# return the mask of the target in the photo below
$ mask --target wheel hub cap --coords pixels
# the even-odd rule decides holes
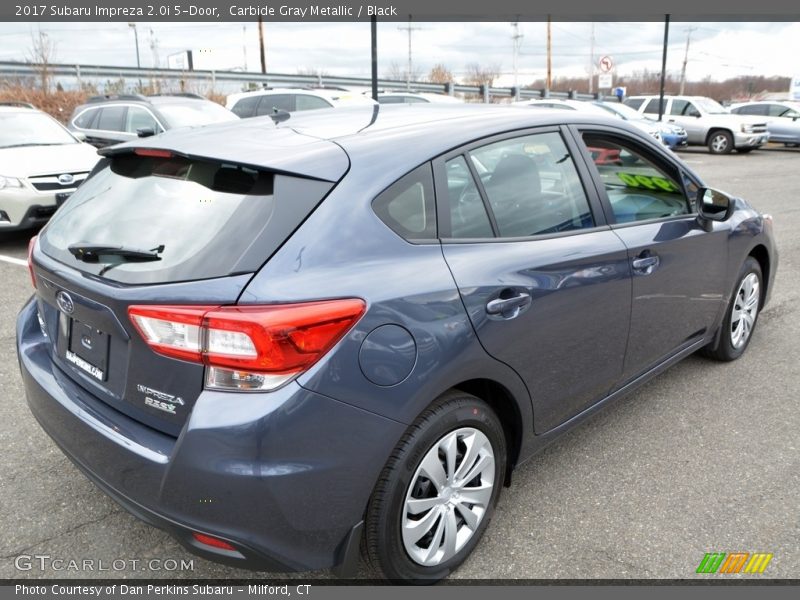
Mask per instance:
[[[759,307],[760,289],[759,279],[755,273],[749,273],[742,281],[734,299],[734,305],[731,315],[730,329],[731,343],[735,349],[741,348],[747,341],[752,333]]]
[[[474,535],[490,504],[494,487],[495,464],[492,446],[485,434],[474,428],[466,427],[448,433],[432,446],[424,456],[412,479],[406,494],[401,523],[403,544],[408,555],[416,563],[425,566],[436,566],[454,557]]]

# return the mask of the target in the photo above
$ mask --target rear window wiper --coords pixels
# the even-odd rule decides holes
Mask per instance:
[[[68,246],[69,252],[78,260],[89,263],[106,262],[101,260],[101,257],[117,257],[123,261],[136,262],[158,261],[163,259],[158,255],[164,252],[165,245],[160,245],[155,248],[148,250],[133,248],[122,246],[112,246],[104,244],[79,243]]]

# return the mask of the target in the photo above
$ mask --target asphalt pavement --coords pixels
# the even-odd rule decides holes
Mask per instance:
[[[692,356],[565,436],[516,470],[512,486],[503,491],[495,517],[478,548],[453,578],[484,579],[529,578],[800,578],[800,394],[800,263],[800,150],[773,146],[746,155],[712,156],[698,148],[680,154],[710,185],[749,199],[757,209],[773,214],[781,261],[771,302],[762,314],[747,353],[738,361],[723,364]],[[33,290],[24,263],[29,232],[0,240],[0,474],[3,492],[0,504],[0,578],[273,578],[278,575],[237,570],[192,556],[166,534],[136,520],[91,484],[60,452],[35,422],[25,403],[14,345],[15,315]],[[775,555],[763,575],[697,575],[695,571],[706,552],[766,552]],[[305,579],[331,577],[327,572],[283,575]],[[81,568],[71,569],[70,560],[82,561]],[[192,561],[192,568],[180,568],[181,561]]]

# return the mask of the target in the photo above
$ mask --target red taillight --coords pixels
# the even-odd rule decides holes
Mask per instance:
[[[220,549],[232,551],[236,551],[236,548],[223,540],[207,535],[195,532],[192,533],[193,537],[198,543]]]
[[[139,156],[161,158],[170,158],[174,155],[171,151],[158,149],[148,148],[135,148],[133,153]]]
[[[340,299],[336,300],[281,305],[213,307],[203,306],[130,306],[129,313],[131,320],[146,342],[158,353],[175,358],[203,363],[211,368],[207,382],[208,386],[223,389],[272,389],[310,367],[338,342],[364,313],[366,306],[361,299]]]
[[[36,289],[37,285],[35,274],[33,266],[33,253],[38,236],[33,236],[30,240],[28,245],[27,262],[33,287]]]

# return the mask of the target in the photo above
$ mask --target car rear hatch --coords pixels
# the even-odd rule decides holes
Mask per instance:
[[[40,321],[49,341],[49,350],[54,364],[93,395],[127,415],[162,432],[177,436],[204,386],[204,364],[155,352],[129,313],[131,306],[198,306],[211,308],[235,304],[248,281],[326,196],[349,167],[347,156],[337,145],[269,126],[259,130],[261,144],[250,133],[237,140],[228,126],[214,127],[207,136],[196,131],[147,139],[147,148],[135,143],[110,148],[92,175],[58,212],[40,235],[32,259]],[[171,331],[170,336],[190,335],[185,332]]]

